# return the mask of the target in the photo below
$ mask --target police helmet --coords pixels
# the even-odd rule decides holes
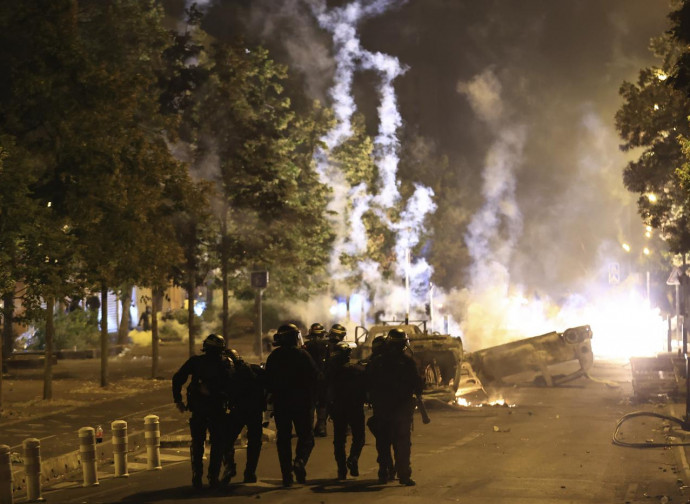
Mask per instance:
[[[230,358],[233,362],[234,363],[240,363],[244,361],[236,349],[228,349],[227,353]]]
[[[386,340],[386,344],[391,345],[395,347],[402,348],[408,345],[408,338],[404,330],[399,328],[392,328],[388,333]]]
[[[331,357],[340,359],[346,361],[350,359],[351,354],[352,350],[349,345],[345,342],[338,342],[334,347],[332,351]]]
[[[308,339],[319,339],[324,337],[326,331],[323,325],[319,323],[315,323],[310,326],[308,333]]]
[[[286,324],[279,327],[277,333],[273,338],[278,340],[277,346],[298,346],[301,336],[300,332],[296,325],[292,324]]]
[[[345,327],[340,324],[334,324],[331,328],[329,332],[329,340],[334,341],[342,341],[345,337],[347,332]]]
[[[382,353],[384,349],[386,341],[386,337],[382,335],[380,335],[375,337],[372,341],[372,354],[376,355]]]
[[[202,351],[206,352],[210,352],[221,353],[225,348],[225,342],[223,337],[216,334],[212,333],[207,336],[203,342]]]

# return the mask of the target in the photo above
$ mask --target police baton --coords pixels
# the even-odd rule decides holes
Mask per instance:
[[[431,419],[428,415],[426,408],[420,395],[416,395],[416,403],[421,415],[423,424],[427,424],[430,423]]]

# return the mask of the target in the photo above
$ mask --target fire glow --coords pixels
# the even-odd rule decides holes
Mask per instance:
[[[480,408],[486,406],[499,406],[513,408],[517,405],[511,404],[506,403],[505,399],[499,399],[493,400],[486,402],[480,402],[474,403],[461,396],[456,396],[456,404],[460,406],[467,407],[471,407]]]
[[[481,299],[468,311],[468,317],[463,325],[464,340],[471,349],[481,349],[521,339],[583,325],[589,325],[593,332],[591,343],[595,358],[614,359],[626,359],[637,356],[652,356],[667,350],[668,323],[662,316],[659,309],[650,307],[648,300],[632,285],[621,285],[615,288],[604,289],[584,295],[571,295],[559,306],[545,299],[529,299],[517,294],[504,297],[500,301]],[[490,320],[490,324],[483,321]]]

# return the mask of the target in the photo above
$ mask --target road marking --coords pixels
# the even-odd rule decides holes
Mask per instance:
[[[624,501],[629,502],[633,501],[637,492],[638,486],[637,482],[629,485],[625,495]]]
[[[450,444],[444,446],[438,449],[429,451],[429,452],[416,454],[416,456],[421,457],[439,454],[454,448],[456,448],[464,445],[483,435],[483,433],[475,431]]]
[[[10,448],[10,451],[18,450],[22,449],[23,451],[23,443],[18,445],[17,445]],[[50,435],[50,436],[39,438],[40,443],[41,442],[48,439],[55,437],[57,436],[55,435]]]

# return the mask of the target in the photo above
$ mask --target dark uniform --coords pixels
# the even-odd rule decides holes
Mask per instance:
[[[324,376],[326,359],[328,354],[327,341],[325,338],[325,329],[320,323],[314,323],[310,328],[304,348],[311,356],[315,363],[319,372],[315,409],[316,413],[316,417],[314,427],[314,435],[317,437],[327,437],[327,421],[328,415],[327,410],[326,387]]]
[[[328,413],[333,420],[334,436],[334,454],[337,465],[338,479],[345,479],[349,468],[351,476],[359,476],[358,460],[365,442],[365,420],[363,407],[366,400],[366,394],[364,368],[360,365],[349,362],[351,350],[346,343],[341,342],[336,346],[326,366],[326,375],[328,406]],[[352,437],[349,456],[346,457],[346,443],[348,427],[351,429]]]
[[[327,340],[326,361],[330,358],[331,353],[335,351],[337,344],[343,341],[346,335],[346,328],[340,324],[334,324],[329,331],[327,336]]]
[[[211,333],[205,340],[203,346],[204,354],[190,357],[174,375],[172,379],[172,387],[173,399],[180,411],[187,409],[192,412],[189,422],[191,437],[190,449],[193,486],[199,490],[202,486],[204,444],[208,432],[211,445],[207,477],[210,485],[215,487],[218,483],[224,444],[225,417],[233,369],[232,364],[223,354],[225,340],[220,336]],[[181,389],[191,375],[191,380],[187,388],[187,402],[186,407],[182,399]]]
[[[394,480],[396,476],[390,436],[387,435],[388,445],[384,447],[383,437],[379,443],[379,435],[377,430],[378,424],[378,420],[375,414],[369,417],[366,423],[367,426],[376,439],[377,461],[380,467],[384,467],[388,469],[387,474],[387,480]],[[385,336],[378,336],[372,341],[371,348],[371,354],[368,359],[359,362],[366,367],[371,361],[380,357],[385,350]],[[373,367],[369,369],[365,369],[365,376],[367,371],[371,371]],[[371,405],[371,400],[368,396],[367,400]]]
[[[280,327],[278,333],[279,346],[268,356],[266,363],[266,377],[268,390],[272,395],[277,437],[276,442],[284,486],[292,486],[292,475],[293,470],[297,482],[304,483],[306,479],[306,465],[314,445],[314,438],[312,424],[314,412],[314,403],[318,372],[316,365],[308,352],[296,345],[300,336],[297,326],[291,324]],[[295,458],[293,463],[291,441],[293,425],[298,439],[295,451]]]
[[[386,349],[381,356],[371,360],[367,366],[367,385],[374,411],[377,436],[376,443],[379,456],[384,456],[392,443],[395,459],[395,466],[400,483],[406,485],[414,485],[411,475],[410,457],[411,453],[411,432],[415,400],[415,395],[422,395],[423,381],[417,370],[416,364],[412,357],[405,353],[407,338],[403,330],[395,328],[390,331],[386,343]],[[386,482],[389,478],[389,470],[385,462],[379,460],[379,482]]]
[[[231,350],[230,355],[235,367],[230,394],[230,412],[227,417],[227,430],[226,449],[224,455],[225,470],[221,482],[226,485],[236,473],[236,465],[234,459],[234,445],[242,430],[246,425],[247,431],[247,442],[246,463],[244,473],[244,483],[252,483],[257,481],[256,472],[261,451],[263,432],[263,413],[266,408],[265,383],[265,370],[259,365],[246,363],[235,350]]]

